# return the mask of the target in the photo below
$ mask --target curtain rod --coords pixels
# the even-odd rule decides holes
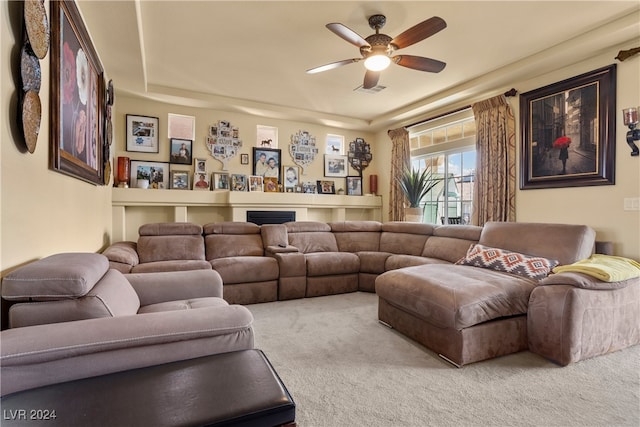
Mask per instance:
[[[423,124],[429,121],[433,120],[452,114],[471,108],[471,104],[463,107],[429,118],[404,126],[405,128],[409,128]],[[517,92],[516,88],[511,88],[510,90],[504,93],[504,97],[511,97],[516,96]]]

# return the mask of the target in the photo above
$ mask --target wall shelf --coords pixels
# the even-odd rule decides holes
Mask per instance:
[[[139,225],[152,222],[194,222],[203,225],[208,222],[235,221],[239,222],[246,221],[246,210],[279,210],[296,211],[296,221],[316,221],[373,220],[382,221],[382,196],[358,196],[286,193],[174,190],[166,190],[127,188],[112,188],[112,201],[113,241],[137,240]]]

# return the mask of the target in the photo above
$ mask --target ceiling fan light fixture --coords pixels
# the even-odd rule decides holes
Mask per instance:
[[[367,58],[364,63],[366,69],[373,71],[381,71],[387,68],[391,64],[391,59],[387,55],[383,54],[375,54],[377,55],[372,55]]]

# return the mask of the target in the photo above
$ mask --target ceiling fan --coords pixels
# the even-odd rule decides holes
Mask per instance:
[[[409,68],[421,71],[437,73],[443,70],[446,63],[433,59],[410,55],[392,55],[396,50],[408,47],[429,37],[446,28],[446,23],[441,17],[432,17],[410,28],[394,38],[379,32],[386,22],[386,16],[378,14],[371,16],[368,20],[370,26],[376,33],[364,38],[341,23],[330,23],[325,26],[331,31],[348,42],[360,48],[361,58],[353,58],[327,64],[307,70],[309,74],[321,72],[364,60],[366,71],[364,79],[363,88],[370,89],[377,85],[382,70],[386,69],[391,62]]]

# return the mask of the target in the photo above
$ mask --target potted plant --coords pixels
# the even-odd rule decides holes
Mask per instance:
[[[427,194],[440,180],[432,177],[433,173],[430,167],[421,170],[406,167],[398,180],[399,186],[409,202],[409,207],[405,207],[405,217],[407,221],[416,222],[422,222],[423,214],[423,209],[420,205],[421,201]]]

